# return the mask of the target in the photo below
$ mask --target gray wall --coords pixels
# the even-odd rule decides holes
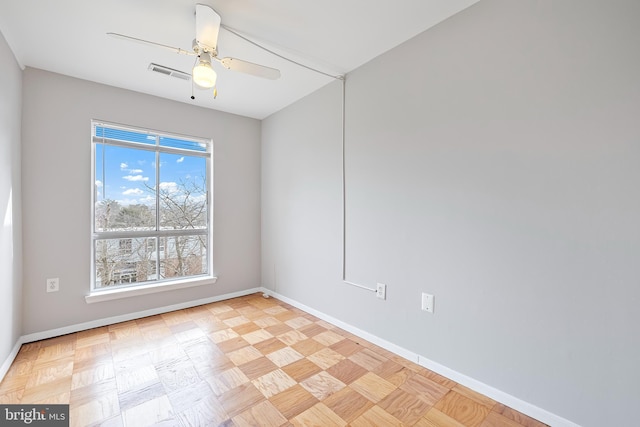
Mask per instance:
[[[260,121],[183,104],[35,69],[27,68],[24,73],[23,122],[23,167],[24,285],[24,335],[108,317],[186,302],[260,286]],[[87,305],[84,299],[90,288],[90,229],[91,207],[89,203],[91,187],[90,122],[92,118],[177,133],[214,138],[214,272],[220,277],[216,284]],[[45,280],[49,277],[60,277],[60,292],[45,293]]]
[[[0,326],[0,365],[6,360],[21,334],[22,324],[22,246],[20,145],[21,137],[22,73],[3,35],[0,32],[0,105]]]
[[[525,401],[584,426],[636,425],[640,356],[640,226],[640,50],[639,1],[529,1],[485,0],[369,63],[348,75],[346,104],[347,232],[347,279],[372,287],[378,282],[387,283],[387,301],[376,300],[374,294],[341,284],[340,84],[335,82],[262,122],[262,278],[265,286]],[[419,310],[423,290],[437,296],[434,316]]]

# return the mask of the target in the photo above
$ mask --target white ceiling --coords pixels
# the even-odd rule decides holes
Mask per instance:
[[[0,0],[0,29],[22,67],[29,66],[135,91],[255,118],[262,119],[329,83],[332,79],[292,64],[261,50],[221,29],[218,45],[220,57],[230,56],[280,69],[283,77],[276,81],[261,79],[214,66],[218,72],[218,97],[214,100],[211,91],[195,90],[196,101],[191,100],[191,83],[148,71],[147,67],[151,62],[187,72],[193,67],[194,58],[150,46],[107,37],[106,32],[116,32],[190,50],[195,31],[195,3],[203,3],[212,7],[222,16],[222,24],[232,28],[264,46],[285,56],[333,75],[344,74],[473,4],[479,0],[323,0],[82,0]]]

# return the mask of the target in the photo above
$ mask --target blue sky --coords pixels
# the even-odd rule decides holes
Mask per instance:
[[[154,187],[156,183],[155,162],[155,152],[100,144],[96,144],[96,163],[95,168],[96,202],[106,199],[116,200],[123,206],[134,204],[155,204],[155,198],[147,187]],[[206,170],[206,162],[204,158],[164,153],[160,153],[160,187],[170,192],[177,191],[180,182],[192,180],[199,183]],[[103,171],[103,152],[105,160],[105,167]]]

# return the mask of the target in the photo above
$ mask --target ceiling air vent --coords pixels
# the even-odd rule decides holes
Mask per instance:
[[[151,71],[177,78],[183,80],[191,80],[191,75],[187,73],[177,70],[164,66],[152,63],[150,63],[148,69]]]

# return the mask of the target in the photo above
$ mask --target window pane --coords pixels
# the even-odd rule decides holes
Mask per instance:
[[[96,271],[95,284],[96,288],[118,285],[125,285],[130,283],[143,282],[157,279],[156,268],[155,238],[123,238],[119,239],[99,239],[95,241],[95,265]]]
[[[164,230],[175,229],[207,229],[207,221],[206,162],[205,158],[162,153],[160,153],[160,181],[159,186],[160,228]]]
[[[208,273],[207,260],[207,248],[205,235],[199,235],[197,236],[173,236],[160,238],[160,272],[161,278],[174,278],[194,276]]]
[[[186,149],[201,152],[207,152],[207,144],[200,142],[190,140],[186,140],[162,136],[161,135],[159,144],[162,146],[176,148]]]
[[[102,144],[96,144],[95,149],[95,227],[96,231],[135,230],[154,230],[156,225],[155,214],[156,207],[155,194],[155,153],[147,151]]]

